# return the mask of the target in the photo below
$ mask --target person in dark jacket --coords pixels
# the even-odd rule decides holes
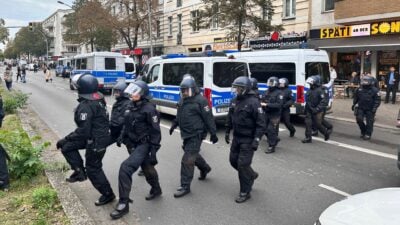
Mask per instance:
[[[2,145],[0,143],[0,190],[5,191],[7,191],[9,187],[9,174],[7,164],[7,160],[10,160],[10,158]],[[3,107],[3,103],[1,95],[0,98],[0,129],[2,126],[2,122],[5,115],[4,112]]]
[[[193,178],[195,165],[200,171],[200,175],[199,180],[204,180],[209,172],[211,171],[211,168],[200,154],[201,145],[207,134],[207,130],[210,134],[210,141],[214,144],[218,142],[218,139],[216,135],[216,127],[211,108],[210,107],[206,99],[201,95],[194,79],[191,75],[188,74],[184,76],[180,86],[180,92],[181,98],[178,104],[177,116],[170,128],[170,135],[179,125],[181,137],[183,140],[183,148],[184,154],[181,161],[181,185],[173,196],[176,198],[182,197],[190,193],[190,186]]]
[[[398,88],[400,76],[398,72],[396,71],[394,66],[392,66],[390,67],[390,71],[386,76],[385,85],[386,83],[386,92],[385,103],[387,103],[389,102],[390,94],[392,94],[392,96],[391,100],[392,104],[395,104],[396,100],[396,95]]]
[[[290,120],[290,108],[294,103],[292,90],[290,89],[288,80],[286,78],[283,78],[279,79],[279,87],[281,91],[283,98],[283,103],[282,108],[281,119],[284,123],[290,133],[290,137],[294,137],[296,131]]]
[[[373,86],[373,80],[369,77],[364,77],[361,83],[361,87],[356,91],[353,101],[352,109],[355,113],[357,124],[359,125],[361,132],[361,138],[365,140],[370,140],[373,130],[373,126],[376,112],[381,103],[381,99],[379,91],[376,87]],[[364,124],[364,118],[367,121]]]
[[[255,95],[261,99],[262,97],[259,93],[258,84],[258,80],[255,78],[250,78],[251,85],[251,89],[254,93]]]
[[[238,173],[240,188],[240,192],[238,196],[235,200],[238,203],[242,203],[248,200],[251,196],[250,192],[254,183],[259,174],[252,169],[251,164],[254,153],[258,148],[260,140],[265,132],[266,126],[264,110],[262,108],[259,99],[251,89],[251,83],[249,78],[243,76],[235,79],[232,85],[232,91],[235,96],[235,101],[231,102],[226,122],[226,128],[225,140],[227,144],[230,144],[230,133],[233,129],[233,138],[230,151],[230,164]]]
[[[312,127],[314,126],[325,136],[325,141],[329,140],[332,130],[326,127],[322,124],[324,112],[325,109],[328,104],[326,95],[325,91],[321,87],[321,83],[320,76],[316,75],[308,78],[306,82],[310,87],[306,94],[306,98],[305,115],[306,115],[305,122],[306,124],[305,139],[302,140],[303,143],[312,143]]]
[[[119,201],[114,210],[110,215],[112,219],[116,219],[120,218],[129,212],[129,203],[132,202],[129,197],[132,185],[132,176],[141,166],[147,181],[151,187],[149,194],[144,199],[151,200],[161,195],[162,191],[159,183],[158,174],[154,167],[158,162],[156,156],[157,151],[160,149],[161,136],[160,123],[160,116],[154,104],[149,101],[150,98],[148,85],[142,81],[135,81],[126,88],[125,92],[131,96],[133,103],[125,113],[125,119],[123,131],[121,135],[120,141],[131,148],[131,155],[121,164],[118,178],[119,192]]]
[[[281,112],[283,103],[283,96],[279,88],[279,79],[276,77],[270,77],[267,82],[268,89],[263,97],[261,105],[262,105],[265,111],[266,121],[266,133],[268,140],[269,145],[266,150],[265,153],[269,154],[274,152],[277,145],[280,140],[278,136],[279,132],[279,124],[281,116]]]
[[[65,181],[72,183],[89,179],[95,188],[101,193],[101,197],[95,202],[96,206],[104,205],[114,200],[115,196],[108,180],[102,168],[102,160],[105,154],[109,136],[109,120],[105,100],[101,93],[98,93],[98,82],[97,78],[89,74],[75,75],[72,80],[72,84],[78,89],[78,100],[79,104],[75,110],[74,116],[74,120],[77,126],[75,130],[62,139],[57,142],[57,149],[61,149],[61,151],[68,163],[74,171],[70,177]],[[81,149],[86,149],[85,157],[86,159],[86,169],[84,166],[82,158],[78,151]]]

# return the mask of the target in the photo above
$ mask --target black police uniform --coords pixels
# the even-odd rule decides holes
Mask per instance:
[[[366,87],[361,86],[356,92],[354,96],[353,102],[353,106],[358,105],[357,109],[355,111],[356,121],[360,128],[361,132],[361,137],[369,139],[371,137],[373,130],[373,126],[376,112],[381,102],[381,97],[377,88],[372,86]],[[366,119],[366,123],[364,123],[364,118]]]
[[[281,116],[281,112],[283,103],[283,97],[280,90],[276,87],[270,87],[266,92],[264,96],[263,97],[262,101],[267,104],[264,108],[265,112],[266,128],[266,134],[268,139],[269,149],[274,147],[278,144],[279,140],[278,136],[279,128],[279,124]]]
[[[201,95],[197,93],[193,97],[181,98],[178,104],[177,115],[176,119],[174,123],[179,126],[181,137],[183,140],[183,147],[184,154],[181,161],[181,187],[186,190],[190,190],[190,185],[192,181],[194,173],[194,165],[199,169],[201,173],[206,174],[212,169],[200,154],[201,145],[206,136],[208,131],[212,136],[216,136],[216,127],[212,112],[206,99]]]
[[[324,108],[323,109],[322,121],[322,125],[328,129],[328,130],[332,130],[333,129],[333,125],[329,122],[327,121],[325,117],[329,101],[329,91],[328,87],[327,87],[323,85],[322,87],[321,85],[321,89],[324,91],[325,95],[325,98],[326,104]]]
[[[293,137],[293,136],[296,131],[290,120],[290,108],[294,103],[292,90],[288,87],[286,87],[281,89],[281,93],[283,97],[282,110],[281,114],[281,118],[283,122],[287,128],[290,132],[290,136]]]
[[[229,143],[229,133],[233,128],[233,138],[230,153],[230,163],[232,167],[238,171],[240,186],[240,193],[250,194],[254,181],[258,175],[251,167],[252,160],[254,153],[258,146],[258,142],[264,133],[266,125],[264,112],[260,104],[260,101],[254,93],[250,93],[245,95],[234,98],[231,102],[226,123],[227,128],[226,133],[226,142]],[[255,147],[254,142],[257,142],[256,145]],[[258,138],[258,141],[254,140]]]
[[[146,180],[151,187],[150,194],[161,194],[161,190],[158,178],[158,174],[154,167],[157,163],[155,156],[155,154],[160,147],[161,138],[160,121],[159,114],[154,104],[145,98],[137,102],[133,102],[132,104],[125,113],[125,123],[122,135],[123,143],[132,147],[130,156],[121,164],[118,178],[119,184],[119,193],[120,203],[128,203],[132,185],[132,175],[141,167],[144,173]]]
[[[307,142],[311,141],[312,135],[312,130],[313,124],[325,137],[325,139],[329,139],[329,129],[323,126],[322,122],[324,110],[327,105],[327,100],[325,92],[321,87],[314,87],[316,88],[311,88],[307,91],[306,96],[306,100],[305,113],[306,117],[305,119],[306,129],[305,133],[306,139],[302,142]]]
[[[128,97],[124,96],[119,96],[121,97],[116,98],[116,102],[114,104],[112,108],[110,122],[110,126],[111,136],[109,145],[115,143],[120,136],[124,123],[125,119],[124,118],[125,113],[128,108],[132,103],[132,102]]]

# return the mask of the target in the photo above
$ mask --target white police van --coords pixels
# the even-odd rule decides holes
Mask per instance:
[[[120,80],[126,80],[125,62],[125,58],[122,54],[113,52],[92,52],[94,53],[81,54],[74,56],[72,60],[72,65],[73,69],[72,74],[70,80],[70,87],[72,91],[75,87],[71,84],[71,80],[74,75],[81,74],[89,73],[97,78],[99,82],[99,90],[111,90],[114,85]]]
[[[246,60],[231,59],[227,57],[188,57],[184,56],[178,57],[175,54],[172,58],[167,55],[154,61],[149,68],[144,79],[149,85],[150,91],[153,97],[152,101],[156,104],[159,111],[167,114],[176,115],[176,111],[177,104],[180,99],[180,90],[179,86],[185,74],[190,74],[194,77],[199,88],[208,101],[213,113],[216,118],[220,118],[227,115],[229,105],[232,98],[231,87],[233,80],[240,76],[249,76],[248,66]]]
[[[130,83],[134,82],[137,76],[137,67],[133,59],[133,58],[127,56],[123,56],[125,57],[125,73],[126,83]]]
[[[310,76],[320,74],[322,79],[322,83],[325,84],[330,81],[329,58],[327,53],[323,50],[303,49],[287,49],[285,50],[269,50],[249,52],[240,52],[228,54],[234,56],[239,59],[244,59],[248,61],[251,74],[251,76],[258,80],[260,93],[264,93],[268,89],[267,82],[268,78],[274,76],[281,78],[287,78],[289,82],[289,86],[293,92],[295,104],[290,110],[292,114],[301,114],[304,112],[305,102],[305,94],[309,88],[305,86],[306,79]],[[329,108],[331,107],[333,99],[332,88],[329,91]]]

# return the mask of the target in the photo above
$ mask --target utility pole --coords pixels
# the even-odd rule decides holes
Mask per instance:
[[[146,0],[148,11],[148,20],[149,26],[148,24],[149,29],[150,41],[150,57],[153,57],[153,39],[152,28],[151,17],[152,15],[151,10],[151,6],[150,1],[152,0]]]

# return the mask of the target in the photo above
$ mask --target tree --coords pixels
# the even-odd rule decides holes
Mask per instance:
[[[9,40],[7,43],[4,53],[4,57],[8,59],[13,59],[17,58],[18,54],[17,54],[15,49],[13,40]]]
[[[9,34],[8,30],[5,26],[5,22],[4,19],[0,18],[0,42],[4,44],[5,44],[5,43],[8,38]]]
[[[240,51],[245,38],[251,35],[256,36],[264,35],[265,33],[273,31],[279,31],[283,30],[282,25],[276,26],[271,25],[271,18],[274,12],[271,0],[201,0],[205,5],[204,9],[200,11],[200,19],[197,23],[202,28],[210,27],[211,24],[218,23],[219,26],[227,28],[227,37],[236,41],[238,50]],[[254,33],[255,30],[258,33]]]
[[[42,28],[38,26],[36,27],[35,27],[34,31],[31,31],[26,27],[21,28],[16,34],[15,38],[12,43],[12,47],[14,52],[14,54],[19,55],[25,53],[32,55],[39,56],[45,55],[46,53],[46,43],[42,34],[43,32]]]

